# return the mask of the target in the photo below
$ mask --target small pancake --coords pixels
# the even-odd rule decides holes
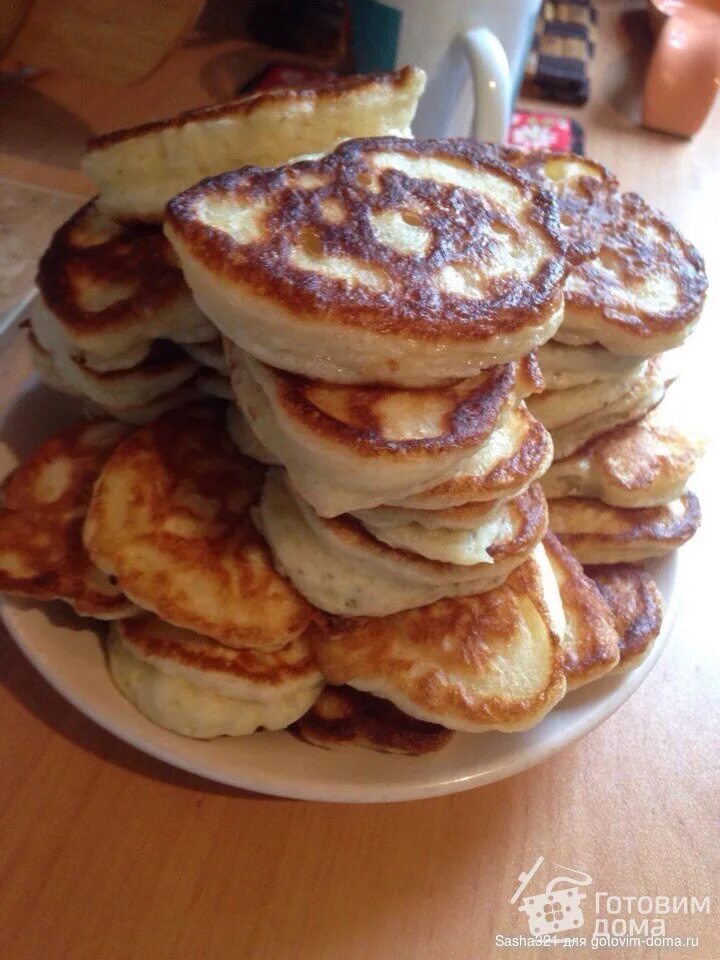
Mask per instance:
[[[613,613],[616,629],[620,638],[620,661],[614,672],[624,672],[638,666],[648,654],[661,629],[663,614],[663,598],[651,575],[641,567],[625,564],[607,566],[587,566],[586,573],[596,585]]]
[[[88,416],[110,415],[126,423],[139,426],[149,423],[161,415],[169,411],[178,409],[206,398],[207,394],[198,388],[197,381],[197,376],[183,386],[147,403],[110,410],[100,405],[86,399],[83,403],[83,408]],[[68,392],[64,387],[56,386],[63,392]],[[43,379],[53,385],[43,373]]]
[[[473,502],[437,510],[421,510],[383,505],[367,510],[356,511],[351,514],[369,528],[373,527],[379,529],[396,527],[416,523],[429,530],[449,529],[460,530],[475,530],[479,524],[495,519],[502,514],[503,509],[511,498],[501,498],[494,500]]]
[[[560,640],[564,627],[558,588],[541,544],[529,559],[512,572],[503,586],[484,594],[442,600],[432,605],[377,619],[326,618],[310,634],[311,645],[321,669],[331,684],[344,684],[387,699],[408,715],[455,730],[478,732],[490,730],[514,731],[532,728],[563,696],[566,688]]]
[[[198,390],[205,394],[225,401],[229,401],[234,404],[234,395],[228,378],[221,375],[210,369],[200,370],[195,378],[194,383]]]
[[[703,260],[697,250],[681,236],[665,218],[634,193],[622,194],[617,217],[605,234],[598,256],[577,266],[571,271],[565,286],[565,314],[559,339],[571,334],[598,343],[619,354],[647,357],[682,344],[699,320],[706,293],[707,281]]]
[[[502,526],[488,551],[491,561],[467,566],[429,559],[409,550],[391,547],[371,535],[358,520],[348,515],[330,519],[320,518],[288,484],[283,470],[271,469],[267,474],[261,500],[254,516],[272,551],[276,567],[290,578],[302,595],[317,607],[330,613],[353,616],[380,616],[431,603],[440,598],[475,593],[495,588],[525,559],[541,539],[547,528],[546,505],[538,484],[534,485],[510,503],[508,522]]]
[[[225,377],[229,376],[229,368],[226,360],[222,341],[219,337],[211,341],[192,344],[185,344],[184,348],[189,355],[198,363],[203,366],[211,369]]]
[[[7,477],[0,488],[3,505],[0,509],[0,591],[17,596],[43,600],[62,599],[81,615],[109,619],[132,616],[137,610],[114,583],[91,562],[82,543],[82,529],[94,482],[104,463],[127,432],[127,428],[114,421],[105,420],[79,424],[40,445],[33,454]]]
[[[616,630],[614,616],[598,588],[584,572],[580,563],[560,542],[551,532],[542,541],[557,582],[566,620],[566,627],[562,642],[563,662],[568,691],[598,679],[615,668],[620,660],[619,646],[620,639]]]
[[[616,177],[604,166],[583,156],[571,153],[555,153],[547,151],[526,151],[511,147],[504,146],[497,148],[501,157],[537,181],[543,186],[554,191],[557,195],[562,228],[571,244],[571,256],[580,261],[597,255],[608,227],[616,217],[616,209],[619,199],[619,185]]]
[[[423,141],[387,137],[348,141],[326,157],[268,171],[249,167],[206,180],[174,198],[167,207],[166,233],[176,249],[199,306],[229,340],[267,364],[312,378],[346,384],[381,384],[416,388],[446,384],[478,374],[482,369],[519,358],[554,335],[562,319],[562,288],[568,267],[553,197],[469,140]]]
[[[40,293],[31,310],[34,332],[41,345],[52,354],[68,354],[85,365],[99,371],[132,367],[143,361],[155,339],[169,339],[180,343],[211,340],[216,334],[214,328],[194,303],[172,249],[159,229],[122,227],[106,219],[91,201],[77,211],[56,233],[39,263],[37,282]]]
[[[600,381],[615,381],[638,373],[642,366],[644,359],[636,357],[627,357],[612,353],[598,344],[591,344],[583,346],[569,346],[554,339],[539,347],[536,353],[546,390],[553,391],[582,386]]]
[[[233,388],[249,425],[264,447],[287,467],[295,486],[321,515],[331,516],[398,500],[437,485],[451,476],[489,441],[502,416],[517,407],[523,397],[542,387],[534,359],[498,366],[450,387],[418,390],[343,386],[310,380],[269,367],[226,343]]]
[[[582,564],[607,564],[633,562],[653,557],[663,556],[687,542],[696,533],[701,521],[700,505],[696,496],[688,491],[677,499],[657,507],[632,509],[609,506],[598,500],[583,498],[562,498],[549,501],[550,529]]]
[[[687,434],[666,422],[661,406],[633,424],[618,427],[596,438],[570,457],[555,461],[541,480],[547,498],[578,497],[596,498],[613,506],[629,508],[653,507],[675,500],[682,495],[704,449],[704,442]]]
[[[233,442],[244,455],[266,465],[279,465],[279,461],[270,452],[255,435],[244,416],[233,402],[228,407],[226,417],[226,425],[228,434]]]
[[[183,735],[199,738],[246,735],[261,727],[271,730],[284,729],[300,717],[315,701],[323,685],[323,679],[312,657],[306,640],[298,638],[279,651],[271,652],[232,649],[212,639],[165,623],[153,615],[144,615],[113,625],[110,633],[108,655],[111,676],[120,690],[149,720]]]
[[[303,741],[325,748],[350,745],[364,747],[382,752],[418,756],[437,751],[446,745],[452,737],[452,732],[439,725],[416,719],[405,714],[388,701],[354,689],[348,686],[326,686],[310,709],[293,725],[293,732]]]
[[[533,399],[529,403],[531,411],[551,432],[555,459],[560,460],[569,457],[597,437],[619,426],[638,420],[659,404],[665,393],[665,383],[658,356],[649,360],[639,375],[630,376],[626,381],[593,384],[550,393]]]
[[[233,101],[183,113],[175,117],[107,134],[90,140],[82,167],[100,189],[99,205],[114,218],[161,222],[167,200],[207,176],[251,164],[273,168],[301,155],[327,152],[347,137],[392,134],[410,137],[410,125],[426,81],[424,72],[414,67],[405,67],[395,72],[338,78],[310,89],[278,89],[263,91]]]
[[[263,479],[263,468],[237,453],[225,432],[223,405],[207,402],[166,414],[127,438],[108,461],[97,481],[85,524],[85,543],[92,558],[104,571],[115,576],[124,591],[143,608],[157,613],[162,619],[238,648],[275,651],[301,635],[310,621],[311,610],[289,583],[274,571],[267,548],[250,520],[249,508],[258,497]]]

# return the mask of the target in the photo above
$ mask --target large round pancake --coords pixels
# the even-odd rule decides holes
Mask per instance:
[[[632,422],[642,417],[659,404],[665,394],[665,383],[659,359],[655,357],[650,359],[639,375],[633,375],[625,381],[593,384],[561,391],[552,391],[536,409],[534,398],[529,404],[532,413],[542,422],[547,418],[557,425],[549,427],[553,442],[555,460],[561,460],[570,456],[596,437],[618,426]],[[585,414],[571,419],[580,409]]]
[[[442,600],[418,610],[411,610],[378,619],[352,619],[326,618],[310,633],[311,645],[323,673],[334,684],[343,683],[387,699],[409,715],[456,730],[479,732],[495,729],[509,732],[533,727],[563,696],[566,688],[560,639],[564,626],[558,588],[541,544],[529,559],[515,570],[500,588],[478,595]]]
[[[394,72],[339,78],[309,89],[276,89],[254,93],[234,101],[182,113],[176,117],[106,134],[90,140],[82,166],[101,191],[98,202],[102,209],[118,219],[162,221],[165,205],[171,197],[207,176],[251,164],[272,168],[301,155],[325,152],[350,136],[410,135],[410,125],[426,80],[424,72],[409,66]]]
[[[296,487],[321,515],[331,516],[404,498],[434,486],[450,476],[488,441],[503,414],[516,407],[524,396],[541,387],[534,359],[497,366],[452,386],[418,390],[347,386],[311,380],[269,367],[227,343],[233,389],[249,425],[263,446],[287,468]]]
[[[263,480],[263,468],[237,453],[225,432],[223,405],[208,402],[169,413],[131,434],[115,451],[98,478],[85,524],[85,543],[92,558],[103,570],[115,576],[122,589],[142,607],[158,614],[163,619],[234,647],[264,650],[278,649],[303,633],[312,611],[287,581],[274,571],[268,550],[250,520],[249,509],[258,496]]]
[[[40,293],[32,308],[33,328],[42,346],[54,354],[70,354],[98,371],[135,366],[147,354],[153,339],[164,338],[182,342],[208,341],[216,335],[214,328],[194,303],[172,249],[159,229],[147,227],[122,227],[106,219],[91,201],[77,211],[54,235],[39,264],[37,282]]]
[[[572,336],[601,344],[610,350],[621,354],[648,357],[676,346],[683,342],[698,321],[705,298],[707,283],[703,260],[697,250],[677,232],[665,218],[634,193],[622,194],[618,215],[606,232],[598,256],[573,268],[565,284],[565,315],[558,339]]]
[[[663,614],[663,601],[661,593],[650,574],[641,567],[628,564],[618,564],[607,566],[587,566],[586,572],[596,585],[612,611],[620,641],[620,661],[614,672],[622,672],[634,668],[645,659],[661,630]]]
[[[539,150],[524,151],[513,147],[503,146],[497,148],[501,157],[545,187],[553,190],[557,194],[561,226],[571,245],[571,254],[574,259],[586,259],[597,254],[609,226],[615,218],[619,195],[618,180],[606,167],[583,156],[571,153],[557,153]]]
[[[598,381],[612,381],[632,375],[641,369],[643,358],[623,356],[609,351],[598,344],[590,344],[582,346],[571,346],[554,339],[539,347],[536,353],[546,390],[562,390],[594,383]]]
[[[661,406],[634,423],[616,428],[594,439],[570,457],[555,461],[540,481],[548,498],[579,497],[596,498],[613,506],[631,508],[654,507],[674,500],[682,495],[704,449],[704,442],[666,423]]]
[[[271,366],[326,381],[420,387],[443,384],[476,375],[481,369],[521,357],[554,334],[562,319],[562,287],[567,270],[554,198],[470,141],[415,141],[389,137],[348,141],[326,157],[270,171],[248,168],[206,180],[169,202],[165,230],[176,249],[198,304],[228,339]]]
[[[635,509],[609,506],[598,500],[586,498],[562,498],[549,501],[550,529],[567,548],[584,564],[607,564],[631,562],[664,555],[687,542],[697,532],[701,519],[699,502],[694,494],[687,492],[677,499],[661,506]]]
[[[446,745],[452,737],[452,730],[408,716],[388,701],[354,689],[348,686],[334,686],[326,685],[311,708],[293,725],[293,732],[302,740],[323,748],[351,745],[365,747],[382,752],[418,756],[437,751]]]
[[[204,636],[165,623],[153,615],[144,615],[113,625],[110,633],[108,655],[110,672],[118,688],[152,721],[181,734],[199,738],[249,734],[261,727],[272,730],[283,729],[299,718],[313,703],[323,685],[323,679],[303,638],[296,639],[281,650],[270,652],[232,649]]]
[[[547,525],[546,505],[537,484],[512,502],[510,522],[500,530],[497,538],[488,551],[493,562],[465,566],[428,559],[410,551],[391,547],[372,536],[359,521],[348,515],[330,519],[320,518],[289,486],[283,471],[272,469],[267,474],[261,500],[254,516],[270,547],[277,568],[290,578],[302,595],[317,607],[330,613],[355,616],[379,616],[430,603],[443,597],[476,593],[496,587],[522,562],[544,535]]]
[[[110,619],[132,616],[138,610],[108,577],[90,561],[82,541],[82,529],[94,482],[104,463],[127,432],[127,427],[114,421],[105,420],[79,424],[43,443],[5,479],[0,487],[0,591],[17,596],[43,600],[62,599],[81,615]]]
[[[560,542],[551,532],[542,541],[557,582],[565,616],[566,626],[562,640],[563,666],[569,691],[599,678],[616,667],[620,658],[619,647],[620,639],[616,630],[614,616],[598,588],[584,572],[581,564]]]

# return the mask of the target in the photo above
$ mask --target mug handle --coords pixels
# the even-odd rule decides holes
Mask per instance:
[[[469,30],[458,37],[464,45],[470,62],[473,77],[474,95],[474,108],[472,132],[475,139],[496,142],[503,142],[510,120],[512,89],[508,60],[504,48],[495,34],[485,27],[478,27]]]

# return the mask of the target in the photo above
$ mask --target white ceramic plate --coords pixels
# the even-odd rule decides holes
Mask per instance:
[[[6,599],[0,607],[5,622],[23,652],[49,683],[77,708],[118,737],[165,762],[225,784],[280,796],[339,802],[379,802],[418,799],[466,790],[508,777],[541,762],[595,728],[625,702],[653,668],[672,628],[679,591],[677,554],[650,567],[667,604],[663,630],[647,660],[632,673],[604,679],[572,693],[533,730],[523,733],[456,734],[442,751],[420,758],[378,753],[354,747],[325,750],[305,744],[288,733],[258,733],[248,737],[199,741],[183,738],[153,725],[116,691],[107,672],[100,636],[92,623],[73,616],[65,604],[36,605]],[[6,413],[0,426],[0,476],[46,437],[79,417],[76,403],[31,381]]]

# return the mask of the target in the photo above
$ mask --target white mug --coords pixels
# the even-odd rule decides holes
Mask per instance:
[[[502,141],[508,129],[513,102],[518,88],[541,0],[351,0],[353,43],[358,72],[389,70],[408,64],[422,67],[428,75],[428,82],[413,124],[413,134],[418,137],[440,137],[472,134],[478,140]]]

